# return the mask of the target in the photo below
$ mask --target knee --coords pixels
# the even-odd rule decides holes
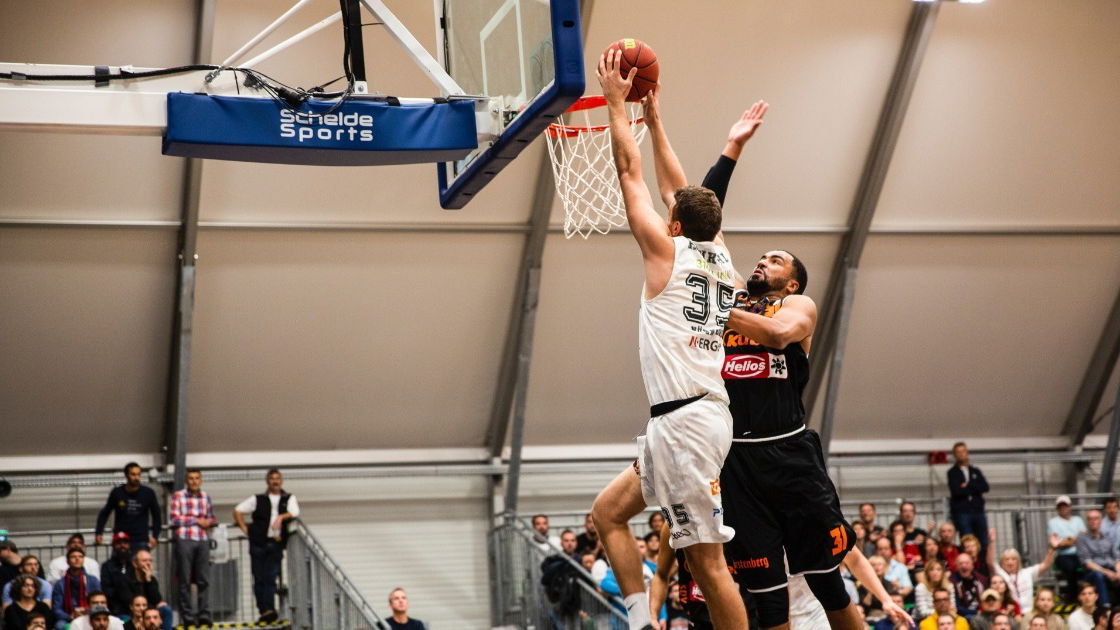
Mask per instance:
[[[789,618],[789,603],[788,592],[786,588],[779,588],[774,590],[755,594],[754,598],[758,608],[759,625],[764,628],[779,626],[788,622]]]
[[[825,610],[831,612],[841,610],[847,607],[851,600],[838,569],[824,574],[805,574],[805,579],[812,592]]]
[[[627,519],[623,518],[619,509],[609,501],[603,500],[602,496],[598,496],[593,504],[591,511],[592,520],[597,530],[600,532],[623,526],[627,524]]]

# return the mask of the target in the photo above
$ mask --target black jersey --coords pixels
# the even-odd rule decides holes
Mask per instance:
[[[722,374],[730,402],[730,410],[733,417],[733,440],[761,439],[788,434],[804,425],[805,412],[801,396],[809,378],[809,360],[800,343],[793,343],[782,350],[762,345],[742,334],[728,329],[724,333],[725,356]],[[751,300],[741,295],[735,307],[756,312],[763,308],[762,316],[772,317],[782,308],[783,300],[764,303]]]

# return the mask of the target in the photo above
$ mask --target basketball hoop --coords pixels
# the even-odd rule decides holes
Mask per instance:
[[[562,202],[565,214],[564,231],[566,239],[578,234],[586,239],[594,231],[605,235],[612,228],[620,228],[626,225],[625,208],[612,154],[609,123],[592,124],[592,111],[600,115],[605,111],[606,101],[604,96],[590,96],[579,99],[545,130],[552,163],[556,188]],[[640,144],[648,131],[641,116],[641,104],[628,103],[630,125],[636,141]]]

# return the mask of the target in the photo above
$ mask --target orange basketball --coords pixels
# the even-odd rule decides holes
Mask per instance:
[[[625,38],[612,43],[605,52],[616,49],[622,52],[620,71],[623,77],[627,76],[631,68],[637,68],[637,72],[634,78],[631,90],[626,100],[631,101],[638,101],[656,85],[659,75],[659,64],[655,53],[648,45],[639,40],[631,38]]]

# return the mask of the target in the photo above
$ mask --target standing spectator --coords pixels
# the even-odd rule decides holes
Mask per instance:
[[[114,534],[112,540],[112,555],[101,565],[100,576],[102,588],[108,599],[108,606],[114,615],[127,615],[129,611],[128,602],[120,599],[117,594],[121,584],[126,578],[131,566],[131,547],[128,534],[122,531]]]
[[[1059,540],[1056,545],[1057,553],[1055,560],[1056,569],[1060,572],[1067,582],[1067,587],[1064,595],[1065,601],[1073,601],[1077,595],[1077,573],[1080,563],[1077,556],[1076,542],[1079,535],[1086,531],[1086,525],[1080,516],[1072,515],[1072,508],[1069,496],[1063,495],[1058,497],[1055,504],[1057,515],[1048,520],[1048,534],[1057,536]]]
[[[988,588],[981,594],[979,611],[970,621],[970,630],[990,630],[993,626],[996,616],[1000,614],[1001,596],[996,590]]]
[[[951,572],[956,570],[956,560],[960,550],[955,543],[956,533],[956,528],[954,524],[950,522],[946,522],[941,524],[938,531],[939,535],[939,554],[944,561]]]
[[[267,490],[263,494],[250,496],[235,507],[233,514],[238,526],[248,537],[256,603],[262,622],[272,622],[280,618],[275,608],[275,598],[283,554],[288,536],[287,522],[299,516],[300,512],[297,498],[283,490],[283,478],[279,470],[274,468],[266,473]],[[244,517],[247,513],[252,515],[252,523],[246,524]]]
[[[893,586],[894,591],[907,598],[913,590],[913,584],[906,566],[897,560],[890,536],[883,535],[876,542],[876,554],[883,558],[887,566],[884,577],[887,583]]]
[[[1078,596],[1079,608],[1071,613],[1068,618],[1068,626],[1069,630],[1091,630],[1095,627],[1093,616],[1097,606],[1098,596],[1096,588],[1092,584],[1085,582],[1079,584]]]
[[[155,575],[151,553],[145,549],[140,549],[133,553],[131,569],[118,590],[118,596],[122,602],[132,602],[136,595],[144,595],[149,610],[156,610],[163,620],[163,630],[171,630],[173,616],[173,612],[169,604],[163,599],[158,579]]]
[[[940,630],[939,620],[943,616],[951,617],[952,623],[948,626],[952,630],[969,630],[969,626],[967,620],[957,615],[955,610],[952,607],[950,593],[946,590],[938,588],[933,592],[933,601],[935,612],[922,620],[919,625],[919,630]]]
[[[169,524],[173,531],[176,574],[179,588],[180,624],[185,625],[211,625],[211,616],[208,603],[208,590],[210,566],[209,559],[210,552],[208,532],[216,524],[210,495],[201,490],[202,480],[201,470],[191,469],[186,472],[185,487],[172,495],[169,512]],[[197,608],[192,606],[190,585],[193,580],[197,588]]]
[[[984,507],[984,494],[989,491],[989,485],[979,468],[970,465],[968,448],[964,442],[958,442],[952,447],[956,465],[948,470],[947,477],[950,494],[950,515],[960,535],[973,534],[979,538],[983,547],[987,537],[988,527]]]
[[[74,547],[67,552],[68,570],[53,586],[52,599],[52,609],[55,619],[55,626],[57,630],[65,630],[71,619],[86,613],[89,607],[89,593],[101,590],[99,579],[87,573],[83,568],[84,560],[84,553],[80,548]]]
[[[872,503],[866,502],[859,505],[859,519],[863,524],[867,533],[867,540],[873,544],[885,533],[884,528],[876,524],[877,513],[875,507]]]
[[[143,548],[150,549],[156,547],[161,525],[161,510],[155,493],[151,488],[141,485],[141,467],[136,462],[129,462],[124,468],[126,483],[116,487],[110,492],[105,505],[98,514],[95,529],[95,541],[97,545],[103,544],[103,532],[110,513],[114,515],[113,532],[123,531],[128,534],[133,551]]]
[[[658,534],[660,533],[662,526],[665,522],[665,518],[663,513],[659,511],[656,511],[650,514],[648,521],[650,532]]]
[[[1094,585],[1098,593],[1098,604],[1102,607],[1108,607],[1111,600],[1109,592],[1115,593],[1120,582],[1120,574],[1115,541],[1101,531],[1102,513],[1096,509],[1086,512],[1087,531],[1079,535],[1076,542],[1077,556],[1080,563],[1086,571],[1085,581]]]
[[[19,577],[28,576],[34,577],[39,584],[39,599],[49,605],[52,600],[52,586],[48,581],[40,577],[41,567],[38,557],[31,555],[27,555],[22,557],[19,567]],[[18,582],[13,579],[4,584],[0,601],[4,607],[10,605],[19,594],[12,590]]]
[[[1114,496],[1104,501],[1102,507],[1104,514],[1101,530],[1112,538],[1120,547],[1120,503]]]
[[[389,605],[392,612],[392,616],[386,620],[389,630],[426,630],[426,626],[422,621],[409,617],[408,612],[409,606],[407,594],[404,589],[398,587],[389,593]]]
[[[100,615],[100,611],[104,611],[105,622],[101,628],[116,630],[123,630],[124,626],[122,621],[116,617],[111,617],[106,594],[100,591],[95,591],[90,593],[88,597],[90,607],[88,614],[72,619],[68,630],[95,630],[96,618]]]
[[[59,556],[54,558],[48,566],[46,578],[49,582],[53,583],[62,577],[68,569],[68,551],[75,548],[82,550],[84,556],[87,550],[83,533],[77,532],[72,534],[68,538],[64,552]],[[85,558],[83,568],[91,575],[99,575],[100,571],[100,567],[97,561],[92,558]]]
[[[40,593],[40,586],[35,576],[27,575],[21,575],[8,583],[12,588],[12,603],[6,606],[3,617],[4,627],[8,630],[21,630],[27,627],[31,615],[35,613],[43,614],[50,625],[53,625],[53,617],[50,606],[41,600]]]
[[[933,592],[939,589],[945,590],[949,592],[952,606],[952,610],[956,610],[956,604],[953,586],[943,564],[937,560],[931,560],[926,563],[915,591],[915,618],[921,619],[931,615],[935,612],[933,604]]]
[[[546,553],[551,553],[553,547],[559,547],[560,543],[560,538],[549,533],[550,528],[548,516],[543,514],[537,514],[532,517],[531,522],[534,533],[533,540],[541,550]]]
[[[590,513],[585,516],[585,531],[577,537],[578,549],[581,554],[589,552],[594,554],[598,557],[603,554],[602,545]]]
[[[1055,606],[1055,593],[1053,589],[1044,586],[1039,588],[1034,598],[1032,609],[1023,617],[1022,630],[1035,630],[1034,620],[1040,617],[1044,620],[1044,630],[1066,630],[1066,624],[1062,617],[1054,612]]]
[[[578,552],[578,541],[575,533],[571,529],[566,529],[561,532],[560,539],[560,547],[564,555],[578,563],[581,560]]]
[[[22,558],[18,552],[18,548],[16,544],[10,540],[5,539],[0,542],[0,584],[9,584],[19,573],[19,566]]]
[[[1002,577],[1008,585],[1010,593],[1022,610],[1026,611],[1031,604],[1034,590],[1034,584],[1049,568],[1053,564],[1056,554],[1055,546],[1058,541],[1057,535],[1051,535],[1049,547],[1043,561],[1038,564],[1023,568],[1021,557],[1018,551],[1012,548],[1004,550],[1000,555],[998,565],[991,567],[993,574]],[[995,544],[994,536],[991,543]]]
[[[951,575],[950,579],[954,586],[957,610],[960,615],[967,617],[973,617],[978,611],[982,593],[986,588],[986,584],[974,571],[974,562],[970,555],[962,552],[957,558],[957,570]]]
[[[128,607],[129,615],[129,620],[124,623],[124,630],[142,630],[143,624],[143,615],[148,606],[147,598],[143,595],[135,595],[131,600]]]

